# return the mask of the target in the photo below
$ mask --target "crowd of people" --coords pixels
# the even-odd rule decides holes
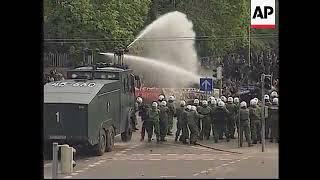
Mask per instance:
[[[48,83],[49,82],[60,81],[65,79],[62,73],[58,72],[56,69],[52,69],[54,70],[51,70],[49,74],[44,74],[44,84]]]
[[[230,54],[223,57],[213,58],[214,57],[202,59],[201,63],[202,67],[210,69],[218,67],[220,64],[223,68],[223,80],[224,78],[223,87],[230,90],[227,91],[237,91],[241,84],[246,83],[257,85],[260,83],[261,74],[265,74],[272,75],[273,83],[276,89],[278,88],[279,68],[279,61],[278,52],[269,50],[271,51],[261,52],[260,53],[256,52],[250,54],[250,63],[248,58],[243,55],[237,54]]]
[[[261,126],[263,114],[262,103],[258,98],[251,99],[249,106],[245,101],[240,102],[239,97],[228,97],[222,96],[219,98],[210,97],[201,101],[195,98],[192,103],[186,103],[186,101],[182,100],[179,107],[174,106],[175,97],[169,95],[168,104],[164,95],[160,95],[158,101],[152,102],[151,107],[148,104],[144,103],[142,98],[138,96],[136,103],[136,112],[138,112],[142,122],[141,137],[141,141],[144,141],[146,131],[148,135],[148,142],[152,141],[153,132],[156,136],[156,141],[160,143],[166,141],[166,136],[170,136],[175,135],[175,141],[179,141],[185,144],[195,144],[200,140],[210,140],[211,131],[215,143],[217,143],[225,138],[228,143],[231,139],[235,139],[236,131],[238,132],[238,138],[240,138],[240,145],[242,146],[244,134],[249,147],[261,142]],[[265,106],[267,111],[265,135],[266,139],[270,139],[270,142],[279,142],[278,115],[278,107],[279,101],[277,92],[273,91],[270,95],[264,95]],[[173,122],[173,117],[177,117],[177,128],[176,133],[172,132]],[[137,123],[137,119],[133,118],[135,127]]]

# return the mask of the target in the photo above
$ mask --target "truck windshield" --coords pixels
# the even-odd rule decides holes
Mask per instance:
[[[70,71],[72,72],[67,72],[67,78],[70,79],[91,79],[92,77],[92,72],[88,71]]]
[[[67,78],[70,79],[91,79],[92,77],[92,71],[71,71],[67,73]],[[94,76],[95,79],[115,80],[119,80],[119,73],[113,72],[103,72],[95,71]]]
[[[100,72],[96,71],[94,75],[95,79],[99,79],[114,80],[119,80],[119,73],[111,72]]]

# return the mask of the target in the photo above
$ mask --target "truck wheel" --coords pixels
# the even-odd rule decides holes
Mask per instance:
[[[111,152],[113,150],[114,146],[114,139],[115,135],[114,133],[114,129],[111,125],[111,127],[109,127],[107,131],[107,135],[106,138],[107,136],[106,143],[106,152]]]
[[[99,143],[96,145],[95,150],[95,154],[99,156],[103,155],[106,149],[106,133],[102,128],[100,131],[99,139]]]
[[[132,127],[128,128],[125,132],[121,133],[121,140],[125,142],[130,141],[132,137],[132,128],[130,128]]]

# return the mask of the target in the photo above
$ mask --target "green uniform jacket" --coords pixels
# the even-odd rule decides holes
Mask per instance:
[[[240,109],[240,124],[243,125],[249,125],[250,121],[249,114],[249,109],[245,108],[247,109]]]
[[[278,113],[278,106],[277,105],[273,105],[269,107],[270,120],[273,121],[278,121],[279,116]]]
[[[203,115],[203,119],[207,119],[209,122],[211,118],[210,117],[211,109],[208,105],[207,107],[204,107],[200,108],[198,113],[201,115]]]
[[[184,111],[185,107],[181,107],[180,105],[180,107],[176,109],[176,114],[178,123],[179,121],[180,123],[182,119],[182,115]]]
[[[150,110],[149,108],[148,115],[149,118],[147,119],[150,121],[156,122],[159,122],[160,110],[156,108],[151,108]]]
[[[169,118],[173,118],[175,116],[176,110],[175,106],[173,102],[169,102],[167,105],[168,109],[169,109],[169,113],[168,114]]]
[[[168,107],[164,106],[160,106],[159,109],[160,111],[159,116],[159,120],[162,121],[168,121],[168,115],[169,111]]]
[[[236,108],[237,108],[235,104],[231,103],[227,103],[226,106],[226,107],[229,112],[229,119],[235,120],[234,119],[236,118],[236,114],[237,110]]]
[[[252,122],[260,122],[261,120],[261,109],[257,106],[253,107],[250,107],[249,110],[249,117]]]

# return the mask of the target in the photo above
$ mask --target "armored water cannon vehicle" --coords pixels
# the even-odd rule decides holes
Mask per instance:
[[[102,155],[106,151],[112,151],[114,144],[114,139],[115,135],[121,134],[122,141],[130,141],[132,136],[132,115],[134,114],[135,94],[136,80],[132,70],[126,66],[119,64],[109,65],[105,63],[101,63],[96,65],[76,68],[67,72],[67,79],[60,81],[51,82],[44,85],[44,106],[43,113],[45,150],[52,150],[52,142],[65,143],[74,146],[80,145],[94,151],[96,155]]]

